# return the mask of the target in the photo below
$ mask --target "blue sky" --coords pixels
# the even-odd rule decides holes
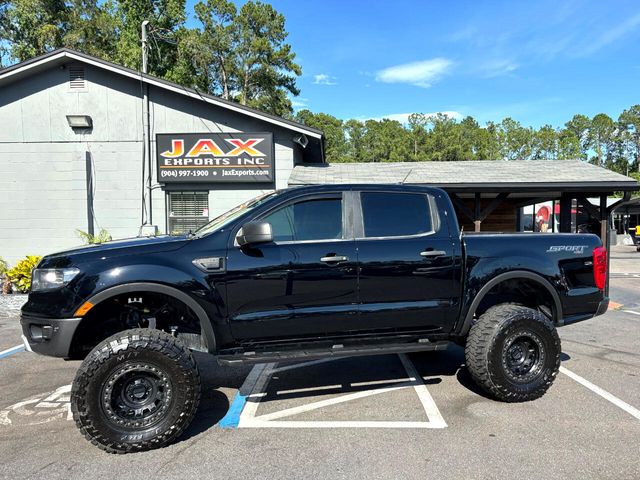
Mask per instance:
[[[496,1],[316,0],[273,0],[271,4],[286,17],[290,41],[304,72],[298,83],[302,93],[294,102],[295,107],[327,112],[340,118],[405,118],[408,113],[452,112],[455,116],[472,115],[482,123],[510,116],[527,125],[538,126],[545,124],[561,127],[575,112],[592,116],[602,111],[616,118],[623,109],[640,102],[640,1]]]

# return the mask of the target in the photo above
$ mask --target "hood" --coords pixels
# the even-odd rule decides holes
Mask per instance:
[[[169,251],[177,249],[184,245],[188,240],[188,236],[174,236],[165,235],[161,236],[123,239],[97,244],[79,246],[52,254],[46,256],[47,258],[66,257],[66,256],[87,254],[98,255],[106,255],[110,256],[115,255],[132,253],[129,249],[139,250],[139,253],[145,253]]]

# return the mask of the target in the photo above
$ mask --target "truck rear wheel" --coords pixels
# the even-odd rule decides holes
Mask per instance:
[[[471,328],[465,350],[466,364],[473,379],[483,389],[498,399],[507,402],[524,402],[541,397],[549,388],[557,375],[560,365],[561,343],[553,322],[541,313],[533,309],[511,304],[503,304],[492,307],[483,314]]]
[[[109,453],[125,453],[148,450],[164,446],[177,438],[193,420],[200,398],[200,379],[197,366],[189,350],[174,337],[162,331],[147,329],[134,329],[121,332],[108,338],[93,349],[83,362],[73,382],[71,394],[71,408],[76,425],[90,442]]]

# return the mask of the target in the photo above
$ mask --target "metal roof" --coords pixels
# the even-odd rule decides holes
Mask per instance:
[[[104,69],[183,95],[262,120],[266,122],[322,140],[324,135],[322,131],[290,120],[279,117],[230,101],[150,75],[89,55],[66,48],[62,48],[0,70],[0,86],[5,82],[14,81],[36,73],[42,69],[61,64],[69,60],[83,62]]]
[[[454,191],[508,191],[514,189],[522,192],[561,191],[594,192],[640,190],[640,185],[634,179],[580,160],[521,160],[517,161],[463,161],[441,162],[363,163],[338,163],[314,166],[296,166],[289,179],[289,185],[335,184],[356,183],[388,183],[425,184],[442,187]]]

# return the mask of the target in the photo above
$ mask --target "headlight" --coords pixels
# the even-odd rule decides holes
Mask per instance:
[[[65,268],[61,269],[35,269],[33,272],[31,290],[35,291],[59,288],[67,284],[79,273],[79,269],[75,268]]]

